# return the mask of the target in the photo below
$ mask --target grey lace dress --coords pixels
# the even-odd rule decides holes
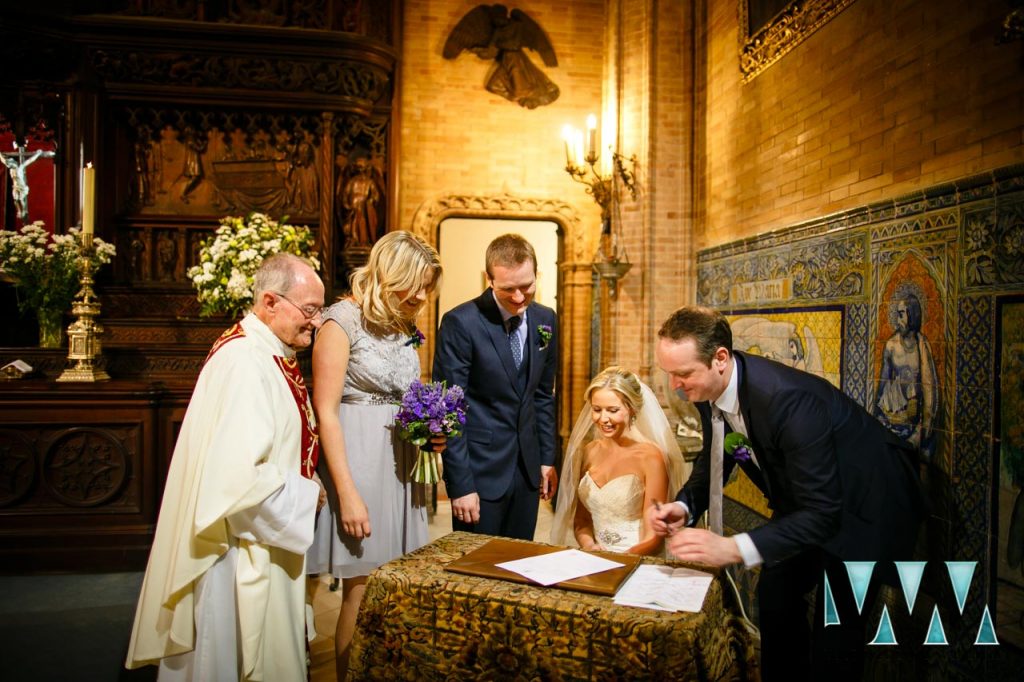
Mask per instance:
[[[345,534],[339,523],[337,496],[327,470],[325,457],[321,456],[319,474],[328,492],[328,503],[319,514],[314,542],[307,554],[307,573],[331,573],[334,577],[347,578],[367,575],[378,566],[426,544],[428,536],[424,485],[411,482],[410,475],[418,455],[417,448],[396,438],[393,421],[403,394],[420,375],[419,359],[407,336],[400,334],[378,335],[367,329],[358,306],[351,300],[345,299],[332,305],[324,314],[324,324],[337,323],[347,333],[350,343],[350,355],[339,413],[349,465],[356,487],[368,509],[371,528],[371,536],[358,540]]]

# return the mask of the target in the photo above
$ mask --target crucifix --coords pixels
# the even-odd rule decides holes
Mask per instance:
[[[56,153],[52,151],[37,150],[29,154],[15,143],[16,152],[0,152],[0,159],[8,169],[12,185],[12,193],[15,204],[17,216],[25,222],[28,218],[28,201],[29,187],[26,177],[25,169],[39,158],[53,157]]]

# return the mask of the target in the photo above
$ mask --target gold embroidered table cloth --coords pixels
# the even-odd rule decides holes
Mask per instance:
[[[745,680],[758,678],[756,656],[752,639],[728,599],[723,602],[723,585],[717,577],[711,584],[700,613],[675,613],[615,605],[610,597],[446,572],[443,566],[486,543],[492,536],[455,532],[383,566],[370,574],[358,619],[350,661],[350,680],[619,680],[658,679],[697,680]],[[665,563],[658,559],[645,558],[644,563]]]

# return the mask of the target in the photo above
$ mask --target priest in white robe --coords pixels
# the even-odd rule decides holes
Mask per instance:
[[[255,276],[253,311],[216,341],[200,374],[174,450],[128,652],[127,668],[159,663],[161,680],[265,680],[271,682],[300,682],[307,679],[305,624],[305,552],[312,542],[315,516],[323,491],[315,472],[318,444],[315,420],[294,354],[311,343],[313,331],[321,325],[324,285],[305,260],[282,253],[266,260]]]

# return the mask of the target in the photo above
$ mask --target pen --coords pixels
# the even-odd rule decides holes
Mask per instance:
[[[661,512],[661,505],[658,500],[654,500],[654,504],[656,511]],[[668,535],[672,535],[674,531],[666,522],[666,529]]]

